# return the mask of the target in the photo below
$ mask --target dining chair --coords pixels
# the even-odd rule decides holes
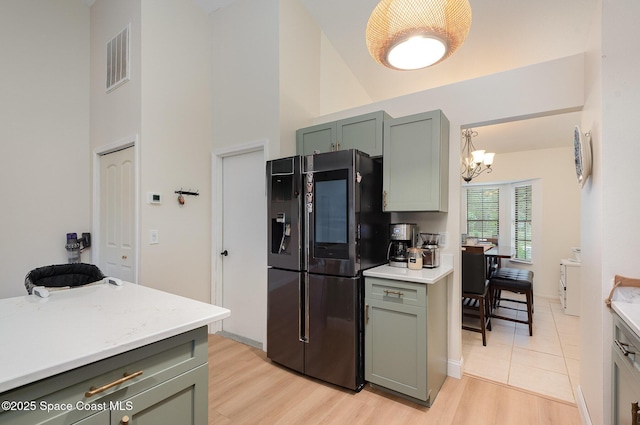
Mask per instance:
[[[463,329],[482,333],[483,346],[486,346],[486,330],[491,331],[488,296],[488,287],[486,261],[483,253],[479,253],[466,250],[462,252],[462,327]],[[477,318],[479,321],[479,326],[474,326],[464,322],[464,317],[471,318]]]
[[[489,283],[489,293],[491,317],[504,320],[525,324],[528,326],[529,335],[533,336],[533,317],[534,309],[533,278],[534,274],[532,271],[523,269],[501,267],[491,277]],[[526,319],[519,319],[496,312],[498,307],[509,309],[518,312],[526,313]],[[512,298],[507,298],[502,294],[503,290],[512,293],[525,295],[525,301]],[[509,306],[508,303],[500,304],[503,301],[520,304],[525,304],[526,309],[520,309],[516,307]]]

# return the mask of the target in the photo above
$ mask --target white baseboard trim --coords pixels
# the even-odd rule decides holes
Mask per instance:
[[[211,334],[215,334],[221,331],[222,331],[222,321],[218,321],[208,325],[208,333]]]
[[[216,334],[221,336],[241,343],[265,351],[262,343],[242,336],[227,332],[223,331],[220,331]]]
[[[578,386],[575,393],[576,403],[581,420],[582,425],[593,425],[590,418],[585,400],[580,386]]]
[[[448,360],[447,375],[452,377],[454,378],[461,379],[463,370],[464,359],[462,357],[460,360],[450,359]]]

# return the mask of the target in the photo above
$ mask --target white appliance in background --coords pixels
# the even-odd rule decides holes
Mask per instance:
[[[559,297],[565,314],[579,316],[580,314],[580,301],[581,297],[580,288],[580,269],[581,263],[575,259],[562,259],[560,263]]]

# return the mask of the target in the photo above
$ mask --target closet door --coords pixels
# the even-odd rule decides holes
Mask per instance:
[[[135,241],[135,171],[134,148],[130,147],[100,157],[101,174],[100,179],[100,256],[98,265],[104,274],[131,282],[136,282],[135,259],[136,252]]]

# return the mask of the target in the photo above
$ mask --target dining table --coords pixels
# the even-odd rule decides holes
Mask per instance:
[[[506,259],[513,258],[514,250],[512,246],[481,244],[477,244],[473,245],[462,245],[462,250],[471,251],[484,254],[487,264],[487,278],[489,278],[494,270],[501,267],[501,260]]]
[[[489,276],[492,274],[490,272],[497,268],[501,268],[501,260],[513,258],[514,252],[513,247],[509,246],[495,245],[489,249],[484,252],[485,258],[487,259],[488,275]]]

